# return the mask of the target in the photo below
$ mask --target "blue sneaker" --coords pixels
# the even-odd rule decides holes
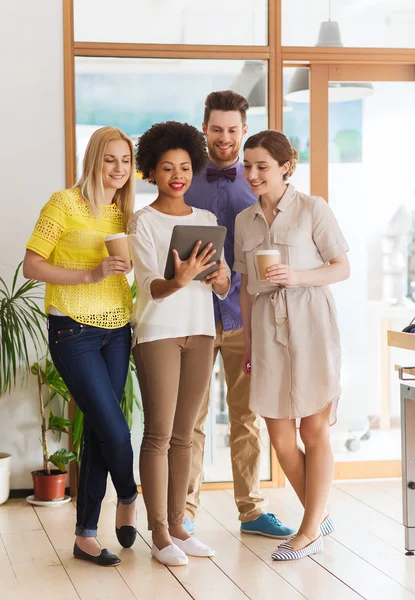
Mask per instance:
[[[279,539],[285,539],[297,531],[283,524],[273,513],[264,513],[256,519],[252,521],[241,524],[240,532],[243,533],[258,535]]]
[[[190,521],[189,519],[185,518],[183,524],[185,529],[188,534],[193,535],[193,534],[195,530],[195,526],[194,522]]]

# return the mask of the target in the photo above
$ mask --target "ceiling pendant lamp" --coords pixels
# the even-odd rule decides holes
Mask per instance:
[[[336,102],[357,100],[372,95],[374,91],[372,84],[368,82],[329,82],[329,102]],[[286,97],[290,102],[295,102],[310,103],[310,72],[308,68],[297,68],[292,77]],[[329,0],[329,20],[321,23],[316,47],[343,47],[339,25],[336,21],[331,21],[331,0]]]
[[[231,89],[247,98],[250,105],[250,114],[261,114],[265,112],[265,108],[267,104],[267,76],[265,66],[263,62],[250,60],[245,62],[243,68],[231,84]],[[288,104],[284,97],[283,106],[283,112],[293,111],[293,107]]]

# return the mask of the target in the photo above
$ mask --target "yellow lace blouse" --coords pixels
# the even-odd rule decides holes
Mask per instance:
[[[42,210],[31,237],[26,247],[45,258],[51,264],[69,269],[84,270],[93,270],[108,254],[104,241],[106,236],[125,231],[122,213],[115,204],[104,206],[99,221],[91,214],[87,203],[82,197],[78,187],[54,193]],[[124,326],[130,320],[132,301],[130,288],[125,275],[112,275],[98,283],[70,285],[66,284],[46,284],[45,311],[49,313],[51,305],[80,323],[108,329],[112,329]]]

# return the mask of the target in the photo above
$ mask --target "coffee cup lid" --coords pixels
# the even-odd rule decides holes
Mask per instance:
[[[280,254],[280,251],[277,249],[271,249],[267,250],[258,250],[256,254],[259,255],[275,255]]]

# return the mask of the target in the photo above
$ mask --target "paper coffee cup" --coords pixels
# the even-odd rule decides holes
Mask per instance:
[[[261,250],[257,251],[256,256],[257,263],[259,274],[259,278],[262,282],[266,280],[266,269],[271,266],[280,263],[280,251],[276,249],[271,250]]]
[[[128,236],[124,233],[120,233],[105,237],[104,241],[110,256],[119,256],[130,262],[130,256],[128,244]]]

